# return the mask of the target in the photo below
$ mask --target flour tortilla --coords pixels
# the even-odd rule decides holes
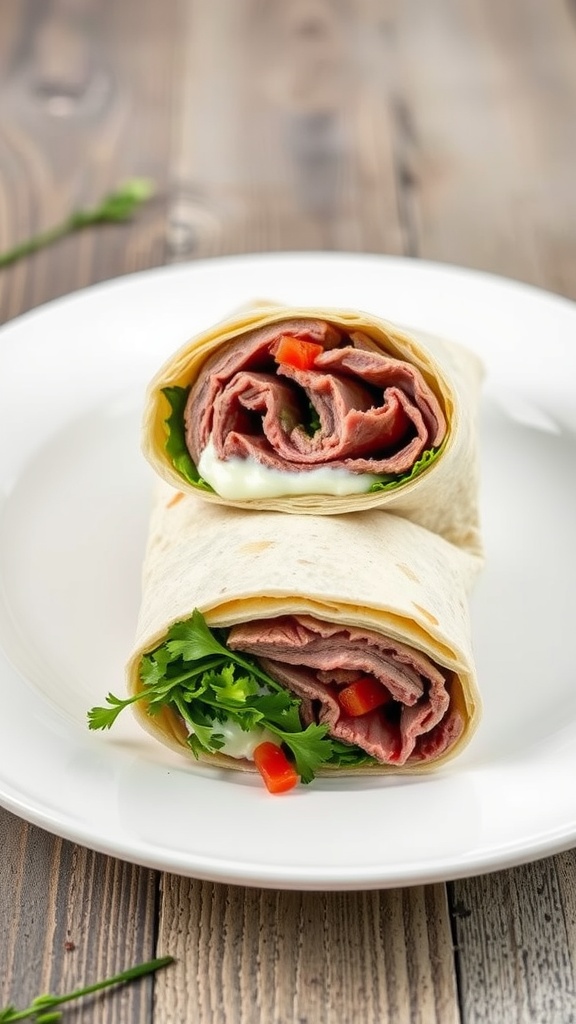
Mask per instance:
[[[199,609],[210,626],[227,627],[255,619],[302,613],[333,623],[369,628],[424,652],[451,678],[453,699],[465,717],[465,730],[452,749],[433,762],[398,767],[382,765],[353,769],[324,768],[322,774],[425,772],[455,757],[466,745],[478,723],[480,708],[471,644],[467,595],[481,561],[407,520],[376,510],[332,517],[286,516],[271,512],[258,513],[208,504],[199,498],[160,485],[152,517],[143,575],[143,594],[136,641],[127,669],[129,693],[140,691],[139,667],[142,656],[162,643],[171,625]],[[144,700],[132,705],[141,724],[158,739],[179,752],[194,757],[186,743],[186,732],[180,720],[167,709],[153,717],[147,716]],[[210,763],[241,770],[254,770],[253,763],[216,753],[202,758]]]
[[[398,327],[365,312],[319,308],[286,307],[268,303],[242,310],[229,319],[191,339],[162,366],[148,386],[143,423],[142,448],[146,457],[158,474],[174,487],[199,495],[203,501],[235,507],[317,515],[334,514],[378,508],[402,516],[439,534],[458,546],[479,554],[481,548],[478,509],[478,461],[475,423],[483,370],[478,358],[464,347],[426,335],[410,335]],[[166,422],[171,408],[161,389],[170,386],[188,387],[197,379],[207,358],[217,349],[232,342],[244,332],[293,318],[319,318],[349,331],[360,330],[370,337],[382,351],[417,366],[437,397],[447,420],[447,438],[439,455],[420,475],[393,490],[344,496],[308,495],[233,501],[188,484],[173,466],[166,452]]]

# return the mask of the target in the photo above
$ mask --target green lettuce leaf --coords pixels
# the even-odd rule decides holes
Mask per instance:
[[[213,489],[200,475],[186,445],[184,413],[189,389],[177,386],[172,386],[161,389],[170,406],[171,411],[165,423],[167,433],[166,446],[166,451],[174,468],[188,483],[198,488],[213,492]]]
[[[443,448],[443,444],[439,447],[426,450],[408,473],[397,475],[383,475],[370,486],[369,493],[393,490],[393,489],[414,479],[432,464],[440,454]]]

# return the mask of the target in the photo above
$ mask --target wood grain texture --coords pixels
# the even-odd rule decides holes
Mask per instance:
[[[171,244],[175,257],[271,249],[337,249],[402,252],[405,247],[399,218],[393,135],[374,43],[374,5],[342,3],[331,0],[240,0],[235,4],[217,5],[203,0],[189,5],[182,68],[183,86],[175,155],[180,195],[175,197],[172,212]]]
[[[572,851],[557,857],[513,870],[455,883],[453,889],[457,940],[459,951],[463,1019],[469,1024],[493,1024],[500,1021],[515,1024],[573,1024],[576,1020],[576,853]]]
[[[413,133],[411,204],[419,242],[418,255],[500,273],[576,296],[573,227],[576,220],[576,194],[573,186],[576,131],[573,112],[576,101],[576,34],[574,21],[562,0],[506,4],[491,0],[434,0],[424,5],[412,0],[397,6],[397,61],[399,90]]]
[[[0,15],[0,249],[54,223],[76,206],[91,204],[126,176],[153,176],[160,195],[131,225],[109,226],[77,236],[0,274],[0,316],[4,319],[83,285],[170,260],[270,249],[341,249],[421,256],[502,273],[576,297],[576,14],[573,2],[525,0],[273,0],[3,0]],[[576,1021],[576,863],[574,853],[447,887],[438,886],[370,893],[262,892],[154,874],[57,840],[0,809],[0,1001],[24,1001],[43,988],[62,990],[155,954],[172,953],[179,963],[155,979],[66,1014],[69,1022],[185,1024],[564,1024]]]
[[[0,1007],[12,1002],[22,1007],[41,992],[65,992],[108,976],[155,955],[156,881],[154,873],[94,853],[54,838],[43,831],[25,824],[4,811],[0,811],[0,847],[2,851],[2,886],[0,890]],[[147,1021],[151,1015],[152,980],[147,979],[136,985],[124,987],[113,996],[96,996],[90,1002],[90,1019],[95,1022],[105,1022]],[[71,1024],[85,1020],[86,1002],[83,1007],[70,1006],[65,1019]]]
[[[300,893],[248,890],[165,876],[159,935],[161,945],[172,950],[179,961],[173,973],[157,979],[157,1012],[159,1020],[171,1024],[184,1020],[193,1024],[251,1024],[256,1020],[272,1024],[342,1024],[360,1019],[367,1024],[436,1024],[455,1024],[459,1021],[446,894],[443,886],[371,893]]]
[[[0,249],[4,249],[63,220],[72,209],[92,206],[127,177],[141,176],[155,179],[160,198],[144,210],[131,230],[124,225],[108,225],[76,235],[4,272],[0,278],[0,314],[3,321],[25,309],[84,285],[164,261],[165,196],[171,143],[170,100],[174,62],[176,3],[159,6],[150,0],[138,6],[137,16],[123,5],[82,0],[53,0],[47,3],[30,0],[24,4],[7,3],[2,12],[3,23],[11,27],[12,50],[0,65],[2,97],[2,131],[0,135]],[[156,74],[149,75],[149,48],[153,50]]]

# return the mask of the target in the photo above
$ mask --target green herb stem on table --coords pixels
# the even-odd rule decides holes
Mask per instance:
[[[31,254],[50,245],[68,235],[92,225],[124,221],[131,217],[137,208],[152,197],[154,190],[154,184],[146,178],[135,178],[127,181],[116,190],[106,196],[98,206],[93,209],[74,211],[60,224],[36,235],[0,255],[0,268],[4,268]]]
[[[106,979],[60,996],[48,994],[37,996],[28,1007],[20,1011],[11,1005],[0,1010],[0,1024],[13,1024],[18,1021],[31,1020],[38,1024],[49,1024],[61,1020],[62,1012],[54,1009],[63,1004],[101,991],[112,986],[127,983],[155,972],[164,967],[174,963],[174,958],[169,956],[146,961]]]

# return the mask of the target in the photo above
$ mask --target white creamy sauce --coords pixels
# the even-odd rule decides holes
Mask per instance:
[[[278,497],[289,495],[322,494],[337,496],[367,492],[372,484],[379,479],[377,475],[352,473],[342,468],[320,468],[297,472],[278,470],[262,465],[256,459],[235,457],[225,460],[218,459],[211,438],[200,456],[197,468],[202,478],[207,481],[218,495],[229,500],[243,500]]]
[[[220,723],[214,722],[214,732],[224,736],[224,745],[217,751],[234,758],[253,760],[254,749],[262,742],[271,742],[280,746],[280,739],[265,728],[257,727],[249,731],[244,731],[237,723],[231,722]],[[189,725],[190,731],[194,730]]]

